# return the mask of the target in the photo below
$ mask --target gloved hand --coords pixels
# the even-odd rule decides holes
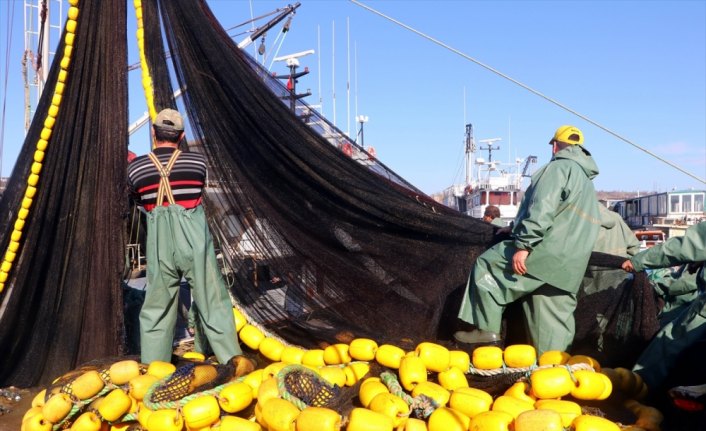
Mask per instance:
[[[235,377],[237,378],[246,375],[250,373],[256,369],[256,363],[252,360],[243,355],[237,355],[239,356],[234,356],[231,360],[235,368]]]

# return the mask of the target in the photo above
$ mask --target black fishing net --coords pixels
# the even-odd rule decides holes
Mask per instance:
[[[292,108],[290,91],[232,43],[203,0],[143,0],[145,60],[153,79],[155,110],[175,106],[172,88],[182,90],[189,150],[205,153],[210,166],[205,204],[230,292],[254,322],[294,344],[311,347],[365,337],[411,349],[421,340],[447,340],[456,319],[460,298],[474,260],[493,242],[493,227],[438,204],[382,164],[299,99]],[[123,337],[122,297],[125,250],[127,111],[125,20],[125,0],[81,2],[81,11],[64,98],[44,162],[38,191],[23,233],[22,245],[0,298],[0,384],[28,386],[47,381],[88,360],[120,354],[135,339]],[[0,245],[7,247],[34,157],[35,146],[51,101],[51,92],[45,92],[0,206]],[[56,60],[47,85],[50,89],[58,81]],[[138,310],[140,298],[131,298],[125,309]],[[140,241],[138,227],[132,227],[129,241]],[[165,38],[172,67],[166,64]],[[125,322],[135,332],[137,320]]]
[[[81,363],[93,358],[118,354],[122,347],[122,300],[120,282],[124,256],[124,215],[127,203],[125,181],[127,146],[127,124],[126,3],[122,1],[82,2],[72,53],[56,123],[43,156],[37,189],[23,227],[19,248],[0,297],[0,385],[30,386],[41,381],[48,381]],[[27,189],[38,141],[57,86],[64,45],[63,41],[59,46],[43,93],[7,187],[0,201],[0,246],[4,255],[12,236],[19,210]]]
[[[294,111],[278,97],[290,95],[285,87],[235,46],[202,1],[160,2],[165,32],[191,128],[191,150],[206,153],[210,166],[207,208],[229,278],[231,291],[250,316],[290,341],[310,348],[320,341],[335,341],[337,336],[369,336],[381,342],[398,342],[405,337],[418,340],[436,338],[443,302],[450,292],[465,284],[469,266],[490,240],[493,228],[437,204],[374,159],[299,101]],[[356,149],[350,158],[339,147],[350,145]]]

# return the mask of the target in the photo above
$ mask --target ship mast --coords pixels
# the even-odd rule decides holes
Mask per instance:
[[[473,132],[473,127],[471,123],[467,123],[465,130],[465,156],[466,170],[465,186],[467,187],[472,185],[472,175],[473,159],[473,155],[477,149],[475,143]]]

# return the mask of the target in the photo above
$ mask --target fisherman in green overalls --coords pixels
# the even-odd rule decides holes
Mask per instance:
[[[652,268],[661,268],[688,263],[700,263],[692,268],[697,271],[694,280],[700,293],[683,312],[659,331],[639,358],[633,370],[639,374],[650,388],[657,388],[661,386],[673,368],[679,355],[695,342],[706,339],[706,222],[701,222],[688,228],[683,236],[671,238],[639,253],[623,263],[623,268],[627,271],[641,271]]]
[[[203,331],[219,363],[224,364],[233,361],[240,375],[255,366],[242,355],[235,328],[231,299],[226,289],[217,263],[213,244],[202,204],[202,193],[207,179],[206,159],[201,153],[181,152],[177,147],[184,135],[184,127],[181,115],[176,110],[166,109],[158,114],[153,124],[155,147],[152,153],[135,158],[128,166],[128,179],[133,194],[146,213],[147,223],[146,259],[147,263],[147,285],[145,301],[140,312],[141,356],[143,364],[157,360],[170,362],[178,308],[178,292],[182,277],[188,282]]]
[[[573,340],[575,325],[573,315],[577,302],[577,295],[600,225],[598,203],[592,180],[598,173],[598,168],[588,151],[583,148],[583,133],[577,128],[569,125],[558,128],[549,143],[552,147],[553,159],[533,175],[517,214],[512,232],[513,239],[500,242],[482,254],[477,260],[470,276],[459,314],[460,319],[475,326],[472,331],[458,331],[453,335],[458,342],[473,344],[498,341],[504,309],[511,303],[521,301],[530,338],[539,354],[549,350],[568,350]]]

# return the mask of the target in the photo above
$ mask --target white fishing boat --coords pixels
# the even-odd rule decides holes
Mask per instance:
[[[493,158],[494,152],[500,150],[500,144],[501,138],[481,139],[478,146],[474,140],[472,124],[467,124],[465,134],[465,181],[463,185],[448,188],[441,200],[446,205],[457,209],[461,212],[475,218],[482,218],[486,208],[491,204],[499,208],[502,220],[507,224],[514,219],[523,195],[523,179],[531,175],[532,165],[536,164],[537,156],[529,155],[523,159],[517,158],[512,162],[502,162]],[[487,153],[487,157],[481,157]]]

